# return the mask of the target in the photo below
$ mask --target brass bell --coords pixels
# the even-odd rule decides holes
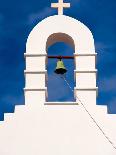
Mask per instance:
[[[63,74],[67,72],[67,71],[62,60],[60,59],[59,61],[58,59],[57,66],[54,72],[57,74]]]

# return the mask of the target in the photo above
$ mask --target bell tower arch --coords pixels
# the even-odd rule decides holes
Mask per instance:
[[[47,51],[49,46],[53,45],[55,43],[59,42],[63,42],[69,44],[74,50],[75,48],[75,46],[73,38],[67,34],[63,33],[62,33],[58,32],[60,33],[55,33],[50,35],[47,40],[46,45],[46,51]]]
[[[27,41],[26,48],[25,58],[26,58],[25,83],[25,100],[26,104],[32,103],[33,102],[39,104],[39,101],[41,104],[41,101],[48,105],[50,103],[46,103],[47,92],[46,83],[47,74],[46,67],[47,54],[47,50],[49,46],[56,42],[61,41],[65,42],[71,45],[74,49],[75,53],[74,52],[75,64],[76,67],[75,72],[75,78],[76,82],[75,93],[75,97],[78,93],[78,96],[83,102],[89,106],[91,102],[93,107],[96,103],[96,94],[97,90],[96,83],[96,71],[95,66],[96,56],[94,44],[94,40],[91,32],[86,26],[77,20],[67,16],[63,15],[54,15],[56,16],[52,16],[45,19],[34,27],[29,36]]]

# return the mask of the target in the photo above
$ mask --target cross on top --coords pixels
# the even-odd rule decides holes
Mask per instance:
[[[63,15],[63,9],[66,8],[70,8],[70,3],[64,3],[63,0],[59,0],[59,2],[57,3],[52,3],[51,6],[53,8],[58,8],[58,15]]]

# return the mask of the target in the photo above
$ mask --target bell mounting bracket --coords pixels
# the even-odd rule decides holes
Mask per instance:
[[[74,56],[50,56],[50,55],[46,57],[51,58],[56,59],[54,58],[59,59],[74,59]]]

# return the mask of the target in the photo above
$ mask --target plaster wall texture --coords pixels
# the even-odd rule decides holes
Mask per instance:
[[[81,100],[105,132],[116,145],[116,138],[115,134],[116,128],[116,115],[111,115],[107,114],[107,107],[96,105],[96,100],[97,92],[96,81],[95,56],[94,41],[91,33],[88,28],[78,21],[69,17],[62,15],[55,16],[49,17],[38,24],[32,31],[29,36],[27,42],[25,58],[26,56],[26,65],[25,76],[26,80],[25,87],[25,105],[21,106],[15,107],[15,112],[13,115],[9,114],[5,115],[5,121],[0,123],[0,155],[45,155],[103,155],[115,155],[116,151],[100,131],[99,129],[88,115],[81,105],[77,98],[76,103],[67,102],[67,105],[58,105],[58,103],[51,103],[51,105],[47,105],[46,100],[47,93],[47,89],[45,86],[46,78],[46,58],[47,54],[46,49],[46,43],[48,38],[51,34],[58,33],[65,33],[69,35],[74,40],[75,50],[75,60],[76,72],[75,70],[76,84],[75,93]]]
[[[32,73],[26,73],[26,77],[25,75],[26,79],[26,82],[25,80],[26,84],[26,87],[29,88],[41,88],[39,89],[44,88],[45,88],[45,78],[46,80],[45,76],[47,75],[40,73],[42,74],[34,73],[36,74]]]
[[[37,70],[41,71],[45,70],[46,63],[45,59],[47,58],[45,56],[41,56],[41,60],[39,56],[33,56],[35,57],[32,56],[28,57],[27,55],[26,60],[26,70],[29,71],[39,71]]]
[[[96,59],[96,54],[91,55],[93,56],[87,56],[86,54],[84,55],[79,55],[78,53],[77,56],[75,56],[76,61],[75,59],[76,63],[76,67],[79,71],[79,69],[82,70],[86,70],[84,71],[88,70],[86,71],[90,70],[94,70],[95,69]]]
[[[80,87],[85,88],[86,87],[87,88],[91,88],[91,86],[94,87],[96,87],[96,73],[94,72],[88,72],[90,73],[86,72],[87,73],[83,72],[82,73],[78,72],[80,73],[76,73],[76,78],[77,76],[76,81],[76,87]],[[86,80],[87,79],[89,80]]]

